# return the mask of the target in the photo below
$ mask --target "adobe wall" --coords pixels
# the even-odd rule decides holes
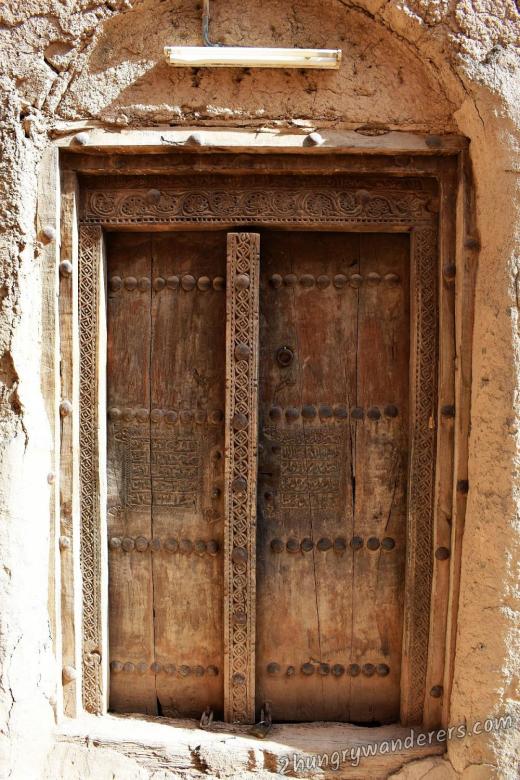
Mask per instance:
[[[343,47],[345,60],[339,73],[176,70],[163,64],[162,47],[167,43],[199,43],[200,13],[193,0],[24,0],[8,0],[0,6],[1,112],[0,329],[0,730],[2,771],[18,778],[48,777],[152,777],[130,759],[111,756],[100,750],[54,748],[54,706],[56,695],[48,612],[50,426],[41,389],[47,367],[42,364],[42,287],[41,246],[34,228],[38,164],[56,120],[97,120],[114,127],[161,124],[289,125],[302,122],[352,128],[369,125],[437,133],[458,132],[469,136],[477,191],[477,225],[481,243],[476,298],[469,475],[470,486],[462,566],[462,586],[451,722],[459,724],[510,712],[520,719],[518,676],[520,661],[518,570],[520,539],[520,365],[519,311],[520,291],[520,198],[518,193],[520,102],[519,14],[513,0],[309,0],[300,3],[277,0],[214,0],[212,35],[223,42],[259,45]],[[397,776],[404,778],[517,778],[518,736],[510,731],[450,743],[447,762],[437,758],[411,765]]]

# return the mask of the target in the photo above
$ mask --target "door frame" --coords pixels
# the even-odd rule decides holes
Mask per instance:
[[[235,154],[178,152],[148,156],[148,171],[138,157],[62,152],[62,253],[73,259],[71,275],[60,275],[60,295],[77,301],[68,316],[77,338],[77,347],[66,357],[77,380],[78,476],[78,540],[81,574],[73,573],[82,595],[80,643],[82,703],[87,712],[107,712],[107,590],[105,453],[105,278],[104,235],[107,230],[163,230],[223,227],[231,232],[256,227],[411,233],[411,323],[411,369],[410,373],[411,413],[404,635],[401,698],[401,723],[435,726],[446,722],[453,664],[460,542],[468,483],[465,458],[468,421],[470,355],[465,352],[456,364],[462,342],[469,340],[460,315],[472,297],[471,275],[456,276],[456,266],[464,270],[466,254],[455,239],[467,210],[461,184],[466,164],[461,144],[440,157],[429,153],[412,157],[349,155],[258,154],[240,157]],[[231,623],[234,577],[231,567],[226,598],[226,720],[245,723],[254,717],[254,659],[243,680],[238,680],[241,696],[233,698],[233,656],[242,659],[251,648],[253,620],[235,636]],[[254,610],[254,558],[248,569],[248,598]],[[232,180],[239,195],[226,201],[223,195]],[[227,538],[237,521],[230,508],[227,518]],[[244,187],[235,177],[245,173],[257,176]],[[195,158],[200,175],[188,175]],[[125,176],[107,175],[123,166]],[[226,561],[232,560],[229,543]]]

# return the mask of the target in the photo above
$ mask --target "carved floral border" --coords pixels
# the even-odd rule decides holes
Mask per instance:
[[[100,318],[96,285],[103,251],[102,228],[159,225],[213,224],[232,225],[267,224],[275,226],[300,225],[322,229],[328,226],[383,232],[389,229],[411,230],[413,338],[412,410],[409,473],[405,605],[403,651],[401,719],[403,723],[420,723],[422,719],[427,669],[433,560],[432,549],[435,473],[435,433],[431,422],[435,419],[438,340],[437,304],[438,242],[438,216],[432,192],[412,188],[403,180],[386,187],[380,182],[360,188],[359,183],[337,177],[294,177],[292,186],[286,176],[269,186],[244,186],[237,177],[224,177],[196,186],[183,183],[166,189],[113,187],[84,190],[82,197],[79,261],[80,350],[80,398],[81,556],[83,585],[83,704],[88,711],[98,713],[103,710],[102,671],[93,666],[92,655],[101,651],[104,628],[99,588],[103,573],[97,442],[97,366],[95,349]],[[231,668],[228,681],[226,717],[230,720],[250,720],[254,701],[254,674],[251,638],[254,634],[254,558],[250,559],[244,596],[249,607],[246,629],[233,636],[233,652],[246,663],[244,678],[248,683],[247,696],[234,704]],[[225,608],[227,627],[233,626],[234,588],[227,588]],[[234,577],[230,545],[225,566]],[[242,532],[238,526],[228,528],[229,540]],[[246,447],[252,444],[251,429]],[[227,519],[235,522],[232,512]]]

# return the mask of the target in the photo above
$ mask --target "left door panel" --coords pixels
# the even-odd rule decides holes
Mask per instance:
[[[223,704],[223,524],[225,361],[225,295],[226,235],[217,232],[149,233],[110,234],[107,241],[108,327],[107,397],[108,405],[108,490],[110,709],[121,712],[140,712],[178,717],[198,717],[208,704],[219,717]]]

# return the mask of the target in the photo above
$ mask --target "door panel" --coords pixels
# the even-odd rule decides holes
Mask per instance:
[[[223,520],[225,337],[225,234],[211,233],[200,234],[113,235],[109,237],[108,257],[109,293],[108,316],[109,349],[108,354],[109,435],[109,537],[124,540],[110,545],[110,606],[111,708],[118,711],[143,711],[167,715],[198,717],[209,704],[217,715],[222,712],[223,579],[222,574]],[[126,673],[119,664],[132,664]]]
[[[259,436],[260,442],[257,574],[257,703],[269,700],[276,720],[392,721],[398,719],[403,591],[407,432],[408,342],[408,240],[406,236],[271,232],[262,237]]]

